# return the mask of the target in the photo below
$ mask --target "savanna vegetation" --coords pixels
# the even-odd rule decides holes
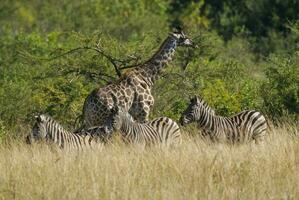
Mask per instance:
[[[2,0],[0,6],[0,142],[0,198],[7,199],[13,198],[22,199],[58,198],[117,199],[121,197],[132,199],[143,197],[148,199],[183,198],[187,195],[191,198],[203,197],[212,199],[225,198],[298,198],[298,164],[299,150],[298,145],[299,95],[299,2],[292,0],[246,0],[242,1],[230,0],[215,1],[201,0],[157,0],[153,1],[141,0],[84,0],[78,1],[42,0],[18,1]],[[219,114],[227,116],[245,109],[256,109],[262,111],[273,124],[267,143],[256,148],[249,145],[237,147],[208,144],[196,136],[192,139],[190,135],[197,135],[194,128],[185,129],[184,134],[186,138],[182,146],[175,150],[164,150],[153,148],[140,150],[118,144],[112,145],[100,153],[84,154],[57,152],[43,146],[28,147],[23,145],[23,136],[29,132],[36,113],[48,113],[72,131],[75,127],[75,120],[81,115],[84,99],[93,89],[115,81],[131,66],[146,61],[157,49],[168,33],[178,26],[183,27],[185,32],[198,45],[196,49],[180,48],[154,88],[155,105],[150,117],[167,116],[177,120],[193,95],[200,94]]]
[[[58,150],[57,148],[43,144],[30,146],[17,142],[0,148],[0,199],[298,199],[299,193],[298,183],[299,175],[299,142],[298,137],[289,133],[298,133],[299,129],[291,126],[275,128],[267,139],[267,143],[260,145],[250,145],[230,146],[222,144],[209,144],[197,136],[189,137],[185,133],[182,145],[171,149],[163,149],[153,146],[146,149],[141,149],[134,146],[128,146],[121,142],[114,142],[102,151],[70,152]]]
[[[0,7],[0,71],[0,102],[1,136],[6,132],[20,134],[19,128],[29,123],[35,113],[47,113],[71,127],[74,125],[75,118],[80,115],[84,99],[91,90],[117,80],[118,76],[111,61],[115,61],[118,68],[130,66],[145,61],[154,53],[170,31],[176,26],[182,26],[187,34],[199,45],[196,50],[180,48],[174,59],[154,88],[156,102],[151,117],[165,115],[177,119],[184,108],[190,96],[200,93],[220,114],[229,115],[244,109],[254,108],[262,111],[273,119],[285,118],[298,119],[299,107],[299,85],[298,46],[299,35],[298,14],[299,6],[296,1],[274,1],[262,0],[257,2],[249,0],[240,2],[229,0],[219,2],[213,1],[135,1],[93,1],[87,0],[75,2],[65,1],[48,1],[32,0],[28,2],[3,0]],[[104,54],[96,50],[101,50]]]

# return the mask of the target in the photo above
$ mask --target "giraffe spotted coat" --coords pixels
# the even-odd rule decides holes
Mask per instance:
[[[154,103],[154,98],[151,93],[151,90],[163,67],[166,66],[169,61],[171,61],[177,46],[191,46],[192,44],[191,40],[186,37],[182,32],[169,34],[169,35],[160,47],[158,51],[146,62],[128,72],[115,83],[110,84],[104,87],[93,90],[86,99],[83,107],[84,125],[87,127],[104,125],[111,113],[111,109],[114,105],[116,99],[119,106],[121,106],[125,111],[130,113],[135,120],[142,123],[148,121],[149,112]]]

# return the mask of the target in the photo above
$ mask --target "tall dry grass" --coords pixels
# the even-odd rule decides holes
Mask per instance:
[[[176,148],[164,149],[153,147],[142,149],[117,142],[109,145],[101,152],[94,151],[78,152],[65,152],[46,145],[36,145],[29,147],[23,143],[13,142],[0,148],[0,199],[7,199],[299,199],[299,138],[293,134],[299,130],[292,127],[286,126],[272,130],[265,143],[257,146],[253,144],[234,146],[219,144],[209,144],[198,137],[185,137],[182,145]]]

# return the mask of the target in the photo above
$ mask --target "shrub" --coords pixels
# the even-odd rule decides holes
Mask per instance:
[[[262,104],[262,100],[259,93],[259,89],[261,82],[255,77],[249,74],[251,69],[252,69],[251,62],[240,62],[239,60],[244,61],[244,57],[238,59],[237,52],[232,53],[233,49],[230,53],[223,47],[217,50],[218,45],[222,45],[220,41],[213,43],[210,39],[215,37],[206,35],[203,42],[212,44],[213,46],[208,47],[207,51],[197,50],[203,52],[195,52],[193,56],[197,56],[192,59],[185,70],[185,71],[174,65],[179,65],[181,57],[177,56],[177,62],[172,66],[168,68],[166,78],[159,80],[154,90],[155,102],[156,102],[153,114],[155,116],[164,115],[178,119],[182,112],[186,107],[189,102],[189,98],[195,95],[201,95],[203,99],[205,99],[210,106],[214,108],[218,114],[228,116],[246,109],[254,109],[261,110]],[[249,54],[247,50],[243,49],[244,56],[247,56],[246,52]],[[230,57],[226,56],[229,54],[233,56]]]
[[[264,83],[262,87],[262,96],[264,100],[264,105],[265,109],[270,116],[275,119],[288,116],[294,118],[299,118],[299,57],[295,55],[288,58],[287,57],[275,56],[270,57],[269,67],[266,71],[267,80]]]

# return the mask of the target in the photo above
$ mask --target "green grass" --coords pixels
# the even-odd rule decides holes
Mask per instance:
[[[288,199],[299,199],[299,138],[295,135],[299,130],[289,125],[272,130],[264,144],[260,145],[249,144],[245,145],[231,146],[223,144],[210,144],[197,137],[185,137],[182,145],[176,148],[164,149],[157,147],[152,147],[144,149],[132,146],[127,146],[120,142],[116,142],[107,146],[103,151],[87,151],[83,152],[69,151],[61,151],[51,146],[40,144],[29,146],[20,142],[10,142],[0,148],[0,199]]]

